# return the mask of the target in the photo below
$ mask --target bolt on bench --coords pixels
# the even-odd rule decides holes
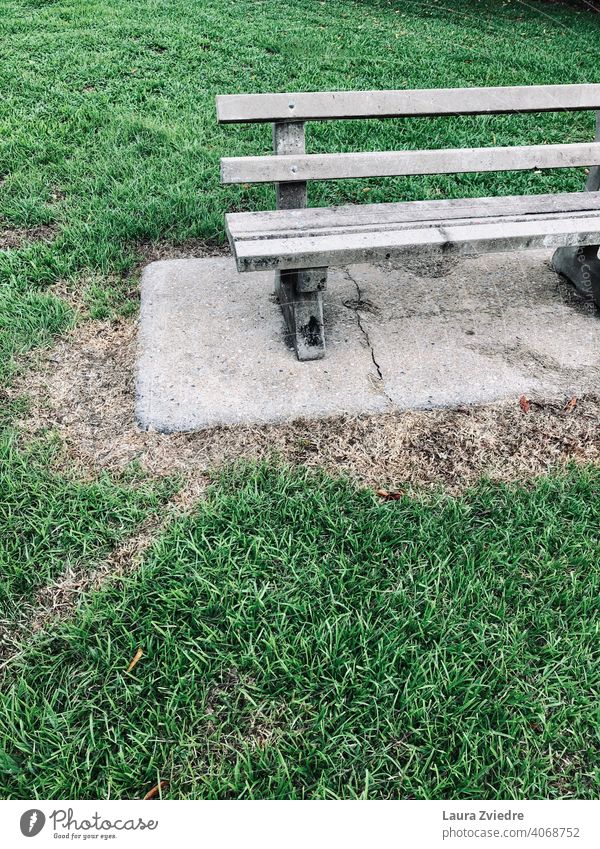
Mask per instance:
[[[431,247],[460,254],[473,254],[531,248],[555,248],[554,269],[571,280],[580,292],[600,303],[600,84],[550,86],[279,94],[229,95],[216,97],[219,123],[273,122],[273,156],[222,158],[221,167],[222,183],[276,183],[277,210],[226,215],[228,238],[240,272],[275,269],[276,291],[299,360],[321,359],[325,352],[322,300],[329,266],[368,261],[377,262]],[[339,119],[422,117],[564,111],[593,110],[597,112],[596,142],[588,143],[414,151],[305,154],[305,122]],[[579,167],[590,166],[586,192],[307,208],[307,180],[317,180]]]

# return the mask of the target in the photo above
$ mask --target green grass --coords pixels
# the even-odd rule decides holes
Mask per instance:
[[[24,353],[32,347],[50,343],[56,333],[67,329],[72,323],[72,313],[68,306],[57,298],[43,292],[29,291],[18,293],[6,286],[0,286],[0,379],[9,380],[16,366],[14,356]],[[0,406],[0,428],[2,425],[5,412]]]
[[[116,481],[105,475],[94,481],[84,481],[53,472],[50,465],[58,447],[51,439],[46,446],[39,443],[26,450],[18,450],[13,435],[0,435],[0,622],[4,628],[21,620],[33,603],[35,590],[46,585],[77,567],[91,571],[96,560],[107,553],[123,537],[133,532],[140,522],[152,513],[156,513],[174,485],[168,481],[158,484],[136,479]]]
[[[599,782],[600,580],[600,470],[578,470],[538,482],[529,490],[484,484],[461,500],[445,497],[380,504],[371,493],[321,475],[264,468],[233,471],[215,486],[195,515],[178,519],[157,542],[138,573],[91,595],[74,619],[34,641],[12,667],[12,680],[0,698],[3,757],[2,797],[138,798],[160,779],[170,782],[166,795],[175,798],[551,798],[597,798]],[[131,674],[125,669],[139,646],[145,655]]]
[[[26,312],[31,292],[60,279],[77,280],[86,273],[122,276],[138,259],[140,241],[199,237],[212,242],[224,241],[223,214],[230,209],[260,208],[273,203],[272,188],[220,187],[218,162],[220,155],[260,153],[270,148],[270,127],[217,127],[214,94],[241,92],[584,82],[598,82],[600,17],[556,4],[461,0],[458,12],[441,3],[334,0],[290,0],[284,5],[256,0],[240,0],[233,8],[228,0],[121,0],[0,0],[0,91],[0,226],[58,225],[52,244],[32,243],[0,254],[0,284],[13,312]],[[334,123],[309,126],[308,141],[310,150],[340,150],[565,141],[592,138],[592,116],[581,114],[498,118]],[[311,185],[311,204],[581,188],[582,173],[560,172],[470,176],[323,184]],[[45,302],[34,321],[22,322],[0,344],[0,378],[14,351],[40,342],[70,320],[59,305]],[[48,312],[61,312],[60,321],[51,321]],[[94,292],[91,301],[102,304],[102,294]]]

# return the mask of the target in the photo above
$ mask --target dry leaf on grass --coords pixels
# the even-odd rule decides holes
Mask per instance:
[[[526,397],[525,395],[521,395],[519,399],[519,404],[522,411],[526,413],[530,411],[530,403]]]
[[[143,652],[142,648],[138,648],[136,653],[129,665],[127,669],[128,673],[132,671],[138,663],[142,656],[143,656]]]
[[[578,401],[577,397],[572,397],[566,404],[564,408],[564,412],[569,413],[573,411],[577,405]]]
[[[168,786],[168,781],[163,780],[149,790],[143,798],[143,800],[149,800],[154,798],[158,795],[160,791],[164,789]]]
[[[395,500],[399,500],[403,497],[404,493],[401,491],[391,491],[381,489],[376,491],[376,495],[383,500],[393,501]]]

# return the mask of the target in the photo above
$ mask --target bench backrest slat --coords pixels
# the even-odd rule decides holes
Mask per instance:
[[[309,93],[224,95],[217,97],[217,115],[219,123],[241,123],[370,118],[417,117],[587,110],[600,110],[600,84],[558,85],[410,90],[319,92]]]
[[[312,180],[420,175],[521,170],[589,166],[600,166],[600,145],[596,143],[567,144],[413,151],[297,155],[222,158],[221,163],[222,183],[302,182]]]

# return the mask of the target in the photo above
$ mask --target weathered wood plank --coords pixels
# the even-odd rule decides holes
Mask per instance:
[[[245,240],[234,243],[237,264],[240,271],[262,270],[268,268],[300,268],[368,261],[378,261],[412,252],[420,248],[437,248],[444,251],[462,254],[494,252],[526,248],[546,248],[600,244],[600,214],[591,217],[575,218],[545,219],[530,221],[482,223],[470,225],[449,223],[445,226],[383,232],[354,233],[347,235],[329,235],[314,237],[299,237],[258,240]]]
[[[570,193],[415,201],[391,203],[349,204],[336,207],[317,207],[287,211],[271,210],[252,212],[229,213],[226,220],[235,227],[235,237],[249,237],[266,231],[274,234],[320,228],[326,229],[355,225],[381,224],[427,220],[444,218],[483,217],[501,215],[579,211],[600,209],[600,192],[583,191]]]
[[[600,109],[600,84],[538,86],[403,90],[245,94],[217,96],[217,116],[220,123],[296,121],[339,119],[407,117],[449,115],[497,114]]]
[[[600,191],[600,167],[593,167],[590,171],[586,185],[586,192],[596,192]],[[600,111],[598,111],[596,115],[596,143],[600,143]]]
[[[477,227],[483,223],[487,224],[522,223],[534,222],[561,221],[576,223],[581,219],[589,219],[591,214],[600,214],[598,210],[569,213],[555,213],[550,217],[546,214],[503,216],[491,216],[484,219],[473,218],[437,219],[421,222],[409,222],[390,225],[378,226],[374,224],[362,226],[350,226],[342,228],[326,228],[311,230],[268,233],[254,237],[233,237],[237,245],[248,242],[263,242],[271,240],[302,238],[309,239],[330,236],[347,237],[355,234],[366,235],[370,233],[386,233],[391,236],[397,232],[408,232],[439,228],[456,227]]]
[[[414,151],[379,152],[222,158],[221,163],[221,177],[223,183],[303,182],[309,180],[318,180],[439,174],[600,166],[600,145],[593,143],[566,144]]]
[[[600,191],[557,194],[403,202],[399,203],[352,205],[333,207],[236,213],[231,213],[226,216],[227,227],[235,240],[285,237],[297,235],[322,235],[340,232],[354,232],[363,229],[391,229],[404,226],[435,226],[449,221],[474,219],[478,221],[521,216],[525,218],[537,216],[586,214],[600,212]]]
[[[299,155],[304,154],[305,148],[305,125],[301,122],[294,122],[290,123],[274,123],[273,128],[273,153],[278,156]],[[278,210],[283,210],[307,207],[307,183],[303,182],[284,182],[276,183],[276,205]]]

